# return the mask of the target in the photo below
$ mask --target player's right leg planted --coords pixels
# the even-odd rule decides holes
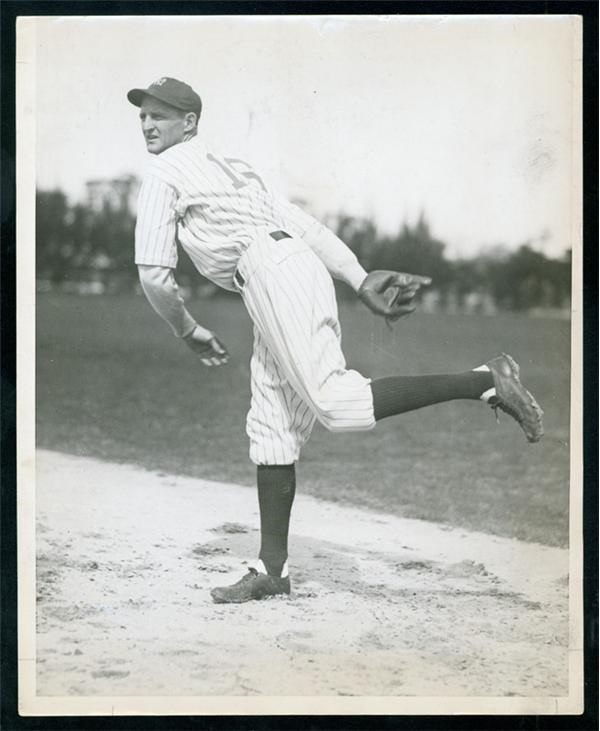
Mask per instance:
[[[303,445],[309,438],[315,419],[308,407],[290,386],[280,368],[273,358],[259,332],[255,328],[255,340],[251,366],[251,407],[248,414],[246,428],[250,441],[249,457],[256,466],[261,541],[258,561],[241,580],[229,586],[217,587],[210,592],[215,603],[239,603],[273,596],[290,594],[290,579],[288,569],[288,538],[291,512],[295,496],[296,482],[295,465]]]
[[[227,586],[214,588],[210,593],[215,603],[241,603],[273,596],[290,594],[290,580],[287,567],[289,525],[291,510],[295,494],[295,464],[289,465],[258,465],[257,470],[257,480],[261,530],[261,544],[259,556],[258,568],[250,568],[247,574],[234,584]]]

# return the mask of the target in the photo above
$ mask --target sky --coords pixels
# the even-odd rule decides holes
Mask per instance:
[[[190,82],[204,101],[200,131],[224,154],[248,160],[275,186],[290,197],[305,200],[310,211],[320,217],[339,212],[372,217],[383,232],[392,233],[424,212],[436,237],[446,242],[448,256],[467,256],[499,244],[513,248],[528,240],[549,256],[558,256],[575,243],[579,203],[574,191],[579,162],[573,145],[579,131],[577,82],[577,20],[564,16],[431,16],[141,17],[39,18],[35,20],[36,116],[36,176],[40,188],[62,188],[73,201],[85,198],[85,180],[131,173],[141,175],[148,158],[139,127],[138,112],[125,98],[129,88],[144,87],[164,75]]]

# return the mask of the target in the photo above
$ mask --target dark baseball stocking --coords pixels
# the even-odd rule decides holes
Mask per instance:
[[[280,576],[288,555],[288,538],[290,515],[295,493],[295,464],[289,465],[261,465],[257,467],[257,481],[261,528],[261,545],[259,557],[265,565],[269,575]]]
[[[392,416],[435,404],[457,399],[479,399],[485,391],[495,386],[491,372],[479,370],[450,375],[395,376],[376,379],[371,382],[373,396],[375,421]]]

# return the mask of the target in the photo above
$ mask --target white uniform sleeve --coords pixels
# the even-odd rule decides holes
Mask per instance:
[[[138,265],[138,271],[141,284],[147,298],[154,309],[171,327],[177,337],[183,337],[191,333],[197,324],[185,307],[183,300],[179,294],[177,283],[172,269],[167,267]]]
[[[367,274],[355,255],[332,231],[297,206],[286,201],[285,215],[292,225],[294,235],[300,236],[313,250],[324,264],[332,276],[345,282],[357,291]]]
[[[144,178],[139,194],[137,218],[135,232],[135,264],[140,265],[154,265],[175,268],[177,263],[176,222],[174,208],[177,201],[177,196],[173,188],[156,177],[149,175]]]

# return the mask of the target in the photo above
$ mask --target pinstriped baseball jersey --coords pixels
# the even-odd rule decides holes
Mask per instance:
[[[317,419],[330,431],[367,430],[375,425],[370,381],[354,370],[348,370],[343,356],[335,293],[331,277],[317,254],[300,237],[313,232],[314,219],[266,188],[265,183],[251,167],[240,160],[218,156],[198,137],[174,146],[153,158],[140,189],[136,230],[136,264],[175,267],[177,260],[176,241],[180,242],[200,272],[222,288],[239,291],[254,324],[255,339],[251,367],[252,404],[246,421],[250,444],[250,458],[257,464],[289,464],[295,462]],[[278,231],[277,241],[269,234]]]
[[[201,274],[226,290],[235,290],[233,275],[240,257],[252,240],[257,228],[286,229],[292,234],[302,235],[312,219],[282,197],[268,190],[263,180],[250,165],[238,159],[222,157],[210,149],[199,136],[174,146],[154,157],[143,179],[138,201],[135,263],[141,265],[177,266],[177,238]]]

